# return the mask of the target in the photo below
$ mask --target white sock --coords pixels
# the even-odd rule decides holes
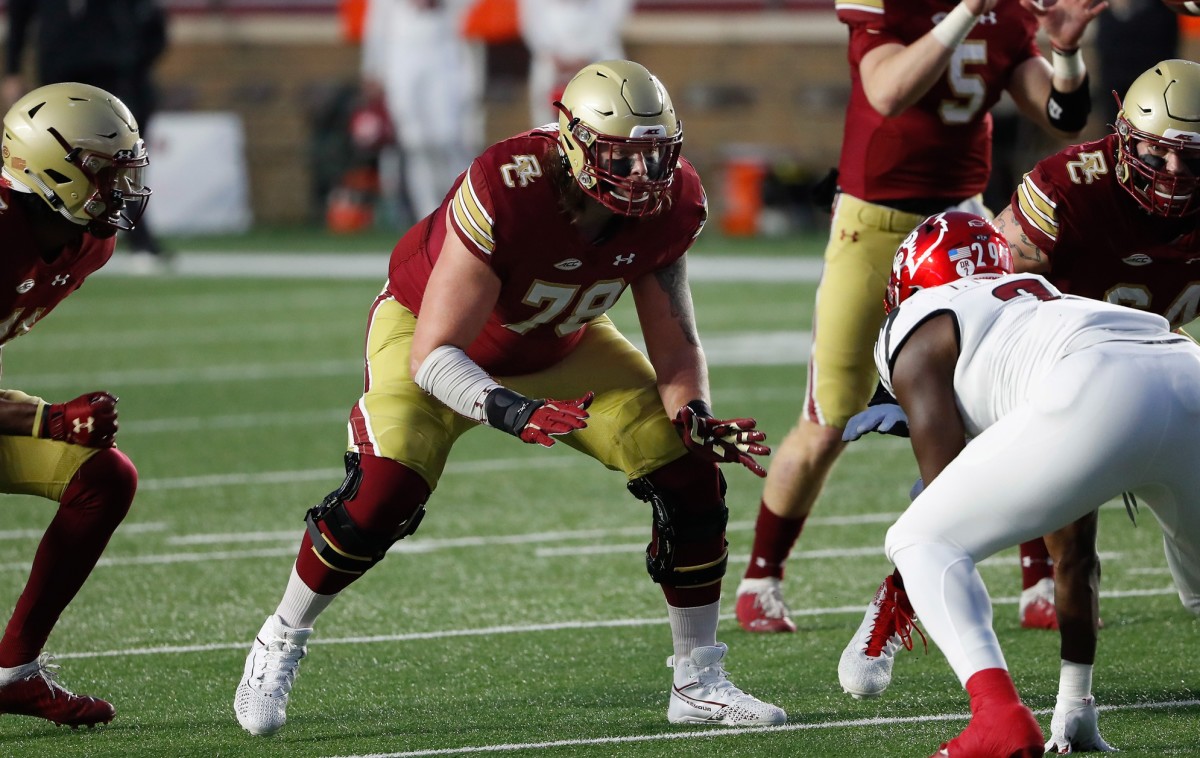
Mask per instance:
[[[275,612],[286,626],[295,629],[311,628],[319,616],[336,598],[337,594],[327,595],[319,594],[310,589],[299,576],[293,564],[287,588]]]
[[[708,605],[688,608],[679,608],[667,605],[672,634],[673,650],[675,657],[689,657],[695,648],[716,645],[716,635],[720,610],[720,600]]]
[[[37,662],[36,658],[29,663],[14,667],[0,667],[0,687],[2,687],[19,680],[28,678],[33,671],[30,665]]]

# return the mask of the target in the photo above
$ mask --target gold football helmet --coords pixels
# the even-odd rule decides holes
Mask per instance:
[[[1200,211],[1200,200],[1197,196],[1200,185],[1200,64],[1186,60],[1175,59],[1163,61],[1139,76],[1130,86],[1123,101],[1118,97],[1119,108],[1115,128],[1120,139],[1117,159],[1116,176],[1124,188],[1151,214],[1168,217],[1181,217]],[[1166,160],[1159,154],[1169,150],[1175,151],[1188,170],[1187,175],[1165,171]],[[1138,143],[1148,143],[1155,154],[1138,154]]]
[[[3,178],[17,191],[39,195],[55,212],[99,237],[110,237],[119,229],[131,229],[139,218],[152,191],[143,184],[143,175],[149,159],[134,116],[119,99],[98,87],[72,82],[47,85],[33,90],[17,101],[3,118]]]
[[[616,213],[628,216],[647,216],[657,212],[664,206],[678,161],[683,137],[682,124],[676,115],[669,95],[659,80],[640,64],[623,60],[608,60],[588,65],[573,77],[564,90],[561,102],[554,103],[560,112],[559,144],[569,164],[571,174],[585,193]]]

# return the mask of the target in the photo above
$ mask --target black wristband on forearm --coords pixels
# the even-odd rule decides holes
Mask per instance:
[[[891,395],[880,380],[873,395],[866,406],[870,407],[885,404],[898,404],[898,401]]]
[[[1051,85],[1051,92],[1046,105],[1046,112],[1050,123],[1054,128],[1066,132],[1078,132],[1086,126],[1091,107],[1091,101],[1088,75],[1085,74],[1083,81],[1074,91],[1066,93],[1060,92]]]
[[[545,401],[528,398],[512,390],[502,387],[497,387],[489,392],[484,398],[484,413],[489,425],[518,437],[528,423],[534,412],[543,405]]]

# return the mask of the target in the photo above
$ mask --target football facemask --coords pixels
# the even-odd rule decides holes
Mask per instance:
[[[885,312],[889,313],[917,291],[973,276],[997,276],[1012,273],[1014,269],[1010,249],[1005,239],[989,221],[977,215],[960,211],[947,211],[927,218],[911,231],[896,252],[884,304]]]

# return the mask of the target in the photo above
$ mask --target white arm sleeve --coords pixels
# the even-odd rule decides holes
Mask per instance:
[[[432,351],[424,360],[414,378],[416,384],[460,415],[485,424],[484,399],[490,391],[501,386],[494,379],[459,348],[444,344]]]

